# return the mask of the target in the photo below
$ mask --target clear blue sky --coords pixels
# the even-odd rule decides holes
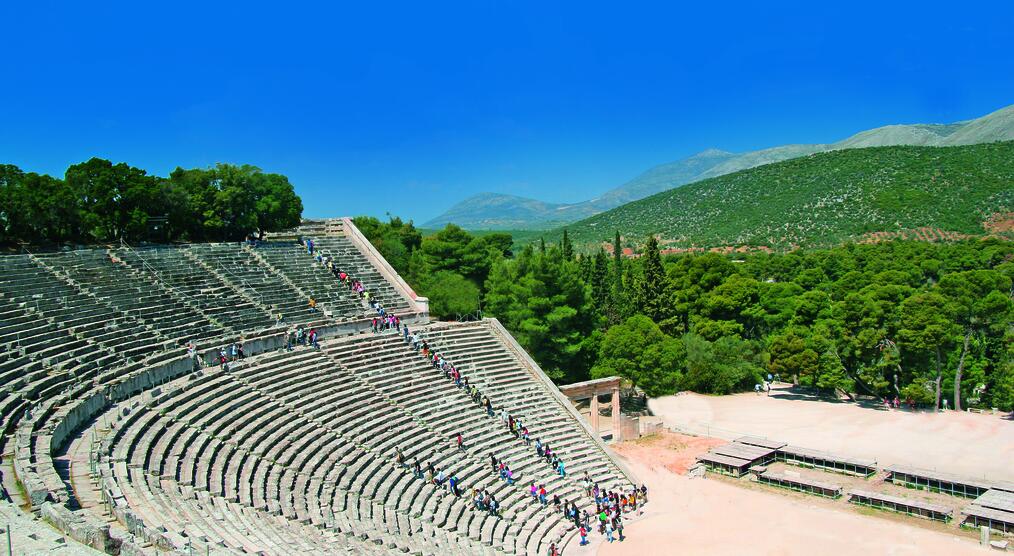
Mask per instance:
[[[483,191],[507,192],[554,201],[581,201],[620,184],[648,168],[711,147],[740,151],[788,143],[835,141],[863,129],[891,123],[946,122],[979,116],[1014,102],[1014,2],[903,3],[813,2],[776,6],[769,2],[657,3],[466,2],[460,3],[333,2],[313,7],[294,2],[220,4],[206,0],[200,3],[11,1],[1,5],[0,161],[59,176],[69,164],[100,156],[165,175],[176,166],[205,166],[220,162],[247,163],[288,175],[304,199],[307,217],[394,213],[422,222],[469,195]]]

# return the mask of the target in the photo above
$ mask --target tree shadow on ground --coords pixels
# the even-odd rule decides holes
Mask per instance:
[[[853,400],[842,399],[832,396],[817,393],[811,390],[798,387],[786,387],[772,390],[769,397],[776,399],[791,400],[853,405],[861,408],[879,411],[887,411],[888,408],[879,400],[868,398],[857,398]],[[912,410],[906,409],[902,409],[907,412],[912,412]]]

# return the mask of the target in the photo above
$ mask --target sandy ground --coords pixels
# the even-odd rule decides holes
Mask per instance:
[[[833,403],[794,393],[787,388],[777,388],[770,397],[750,393],[717,397],[687,394],[650,400],[650,408],[668,424],[707,435],[731,439],[744,434],[767,437],[800,446],[856,457],[876,460],[882,467],[893,464],[909,465],[983,479],[1014,481],[1014,421],[998,416],[956,412],[952,411],[939,414],[870,408],[851,403]]]
[[[638,556],[687,554],[730,555],[815,555],[826,556],[864,554],[903,556],[954,556],[989,553],[972,539],[931,523],[914,525],[907,519],[880,512],[865,516],[863,510],[836,502],[745,484],[716,479],[692,479],[672,472],[681,468],[681,462],[707,450],[716,440],[666,435],[658,441],[646,440],[617,444],[614,448],[649,487],[649,502],[643,514],[625,525],[625,542],[603,543],[595,532],[594,543],[588,547],[569,546],[566,554],[634,555]]]

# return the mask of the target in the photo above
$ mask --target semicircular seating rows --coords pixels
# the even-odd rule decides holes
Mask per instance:
[[[569,543],[574,535],[559,512],[530,498],[527,486],[533,482],[583,508],[590,505],[578,482],[586,474],[607,489],[631,489],[630,479],[549,382],[518,349],[496,321],[431,325],[409,297],[370,263],[361,246],[334,225],[339,237],[319,237],[316,244],[452,363],[497,407],[524,419],[532,434],[565,459],[568,475],[562,478],[495,416],[491,416],[393,330],[381,334],[367,333],[372,309],[339,283],[296,242],[260,245],[213,244],[133,249],[128,246],[0,257],[0,406],[6,486],[15,472],[34,511],[67,525],[70,537],[109,552],[163,553],[362,554],[542,554],[550,542]],[[423,480],[394,458],[399,448],[410,461],[433,465],[458,479],[462,496]],[[287,346],[291,326],[316,327],[324,338],[319,349]],[[65,466],[73,445],[88,448],[89,481],[78,477]],[[222,345],[242,340],[249,356],[225,365],[211,364]],[[487,489],[500,502],[499,516],[475,508],[472,488]],[[517,483],[504,483],[490,466],[491,455],[510,464]],[[204,367],[198,369],[184,346],[195,341]],[[305,307],[310,296],[329,312],[326,316]],[[452,441],[459,432],[466,442],[462,451]]]

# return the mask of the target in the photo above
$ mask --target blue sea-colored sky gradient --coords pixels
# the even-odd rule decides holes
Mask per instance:
[[[587,199],[618,185],[650,167],[712,147],[740,151],[791,143],[833,142],[861,130],[892,123],[946,122],[977,117],[1014,102],[1014,2],[693,3],[573,2],[353,3],[84,3],[33,1],[1,4],[0,162],[61,176],[68,165],[96,156],[127,162],[163,176],[177,166],[207,166],[219,162],[248,163],[291,177],[310,217],[391,213],[423,222],[474,192],[496,191],[563,203]]]

